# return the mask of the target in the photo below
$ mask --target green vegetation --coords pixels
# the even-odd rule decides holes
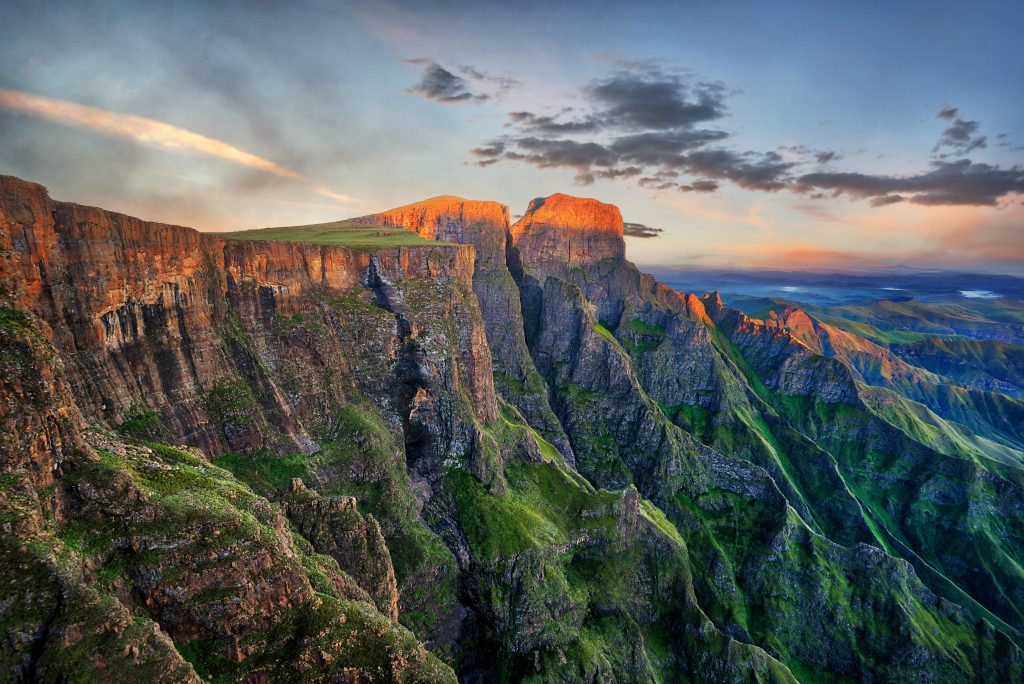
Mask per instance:
[[[603,325],[599,323],[595,322],[594,327],[595,331],[602,337],[611,342],[618,344],[618,342],[612,333]]]
[[[411,231],[393,227],[351,224],[346,221],[335,221],[330,223],[285,227],[256,229],[216,234],[219,236],[234,240],[250,241],[257,240],[294,242],[321,245],[338,246],[361,251],[371,251],[384,248],[430,246],[451,246],[452,243],[428,240]]]
[[[162,424],[159,416],[155,411],[142,409],[136,412],[129,418],[118,426],[118,431],[127,436],[142,439],[158,440],[168,438],[169,434]]]
[[[98,586],[112,592],[159,571],[161,585],[147,588],[158,617],[173,636],[177,620],[205,622],[211,615],[222,615],[221,619],[246,619],[243,612],[232,618],[232,612],[257,600],[252,593],[263,583],[310,587],[309,598],[281,611],[266,611],[266,626],[242,630],[240,645],[252,649],[254,656],[239,663],[226,658],[222,641],[206,638],[179,644],[179,651],[204,678],[235,680],[252,671],[265,669],[287,679],[295,676],[294,664],[306,658],[306,649],[330,643],[337,662],[345,667],[386,674],[400,662],[403,674],[417,681],[451,681],[451,674],[437,660],[424,654],[410,632],[394,626],[370,604],[348,598],[338,588],[350,581],[334,560],[314,553],[309,543],[290,532],[281,537],[281,510],[219,467],[198,456],[162,444],[148,443],[100,450],[100,460],[80,465],[67,482],[70,486],[87,481],[96,489],[91,507],[123,506],[121,514],[103,522],[75,520],[59,534],[69,547],[100,561]],[[174,606],[183,598],[161,598],[164,591],[185,592],[185,601],[178,614],[160,615],[164,601]],[[118,551],[118,539],[128,532],[141,542],[139,552]],[[199,593],[187,589],[198,572],[208,579]],[[330,660],[316,666],[320,677],[335,677]],[[254,469],[273,481],[282,476],[280,468]],[[253,564],[249,559],[253,549],[261,549],[263,561]],[[125,489],[139,493],[122,501]],[[232,456],[224,460],[236,466],[240,461]],[[281,552],[287,546],[295,550],[291,555]],[[109,444],[110,436],[95,441]]]
[[[1024,323],[1024,307],[1010,300],[977,300],[970,303],[927,303],[914,300],[882,300],[866,304],[834,306],[803,306],[807,311],[825,322],[883,345],[894,344],[910,344],[932,337],[1001,337],[1014,335],[1013,326]]]
[[[626,325],[626,329],[632,332],[641,334],[661,337],[665,335],[665,330],[663,326],[648,323],[640,319],[633,318]]]

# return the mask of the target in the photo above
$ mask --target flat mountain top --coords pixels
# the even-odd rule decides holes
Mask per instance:
[[[453,243],[426,239],[408,230],[377,225],[351,224],[345,221],[337,221],[320,224],[255,229],[223,233],[217,233],[218,236],[233,240],[257,241],[261,240],[297,242],[321,245],[339,246],[355,250],[366,251],[386,248],[428,246],[454,246]]]

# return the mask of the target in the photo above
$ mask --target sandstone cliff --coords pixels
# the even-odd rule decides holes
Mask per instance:
[[[511,243],[508,207],[495,202],[467,200],[457,197],[443,196],[380,213],[351,220],[352,224],[367,224],[400,227],[431,239],[444,240],[473,245],[477,251],[473,277],[473,289],[479,301],[494,362],[495,381],[504,397],[523,413],[526,419],[573,464],[574,454],[562,428],[549,406],[546,389],[535,368],[525,341],[520,294],[508,266],[506,255]]]
[[[562,194],[556,194],[549,197],[533,200],[522,217],[511,229],[513,247],[522,255],[523,261],[538,266],[548,263],[572,266],[585,265],[611,258],[623,258],[625,254],[622,217],[617,207],[594,200],[577,198]]]
[[[212,455],[231,450],[263,447],[279,453],[317,449],[312,434],[324,428],[323,406],[347,403],[345,384],[312,377],[321,361],[301,341],[285,341],[286,349],[264,324],[308,310],[310,302],[328,293],[355,293],[393,309],[390,354],[398,354],[404,333],[400,321],[412,300],[430,298],[431,292],[403,293],[403,283],[434,283],[441,296],[428,304],[443,307],[463,323],[447,381],[467,389],[477,420],[493,420],[497,413],[489,354],[479,320],[466,311],[461,301],[472,279],[474,251],[471,246],[384,250],[373,254],[310,244],[233,242],[185,228],[151,223],[89,207],[53,202],[43,187],[0,176],[2,275],[7,305],[36,314],[61,357],[66,360],[69,383],[82,411],[117,426],[144,411],[154,411],[172,434]],[[259,387],[255,396],[235,396],[231,391],[242,379]],[[292,386],[306,379],[314,391],[297,401]],[[258,336],[248,340],[224,340],[232,333],[248,334],[251,327]]]
[[[1010,531],[1024,524],[1021,488],[1011,468],[978,459],[964,442],[944,454],[926,444],[918,406],[880,386],[810,336],[804,319],[758,321],[725,306],[720,297],[676,294],[625,261],[621,217],[612,206],[559,194],[535,203],[514,227],[503,205],[444,197],[347,222],[400,227],[437,241],[414,247],[358,249],[298,242],[237,241],[51,200],[40,187],[5,177],[0,180],[1,342],[0,517],[4,566],[29,571],[30,581],[6,580],[0,667],[19,678],[137,678],[194,681],[196,677],[451,681],[455,676],[425,645],[468,681],[720,681],[1021,679],[1024,665],[1018,639],[1021,552]]]

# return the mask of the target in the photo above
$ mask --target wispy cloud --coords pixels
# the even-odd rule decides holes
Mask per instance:
[[[665,231],[663,229],[633,222],[625,222],[623,226],[625,236],[641,238],[652,238],[657,237]]]
[[[135,115],[110,111],[70,102],[53,99],[19,91],[0,88],[0,108],[54,121],[65,125],[83,128],[110,135],[129,139],[139,143],[172,150],[192,152],[224,160],[304,184],[313,192],[343,204],[359,203],[355,198],[331,190],[296,172],[272,161],[241,149],[223,141],[212,138],[163,122]]]
[[[521,86],[521,82],[513,78],[486,73],[471,65],[462,65],[455,69],[463,75],[457,75],[432,59],[424,57],[416,57],[402,60],[407,64],[423,67],[420,81],[415,85],[406,89],[406,93],[417,93],[430,100],[441,103],[449,104],[465,102],[481,103],[494,97],[500,98],[511,89]]]

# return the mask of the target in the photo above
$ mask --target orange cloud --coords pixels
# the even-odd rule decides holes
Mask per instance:
[[[305,184],[314,192],[343,204],[359,202],[355,198],[329,190],[298,173],[269,160],[219,140],[159,121],[135,115],[115,112],[12,90],[0,88],[0,107],[32,116],[48,119],[69,126],[75,126],[129,139],[140,143],[178,151],[190,151],[217,158]]]
[[[885,261],[879,255],[866,252],[835,249],[798,241],[774,241],[742,245],[711,245],[712,249],[724,256],[736,258],[747,265],[761,267],[828,268],[870,267],[879,265]]]

